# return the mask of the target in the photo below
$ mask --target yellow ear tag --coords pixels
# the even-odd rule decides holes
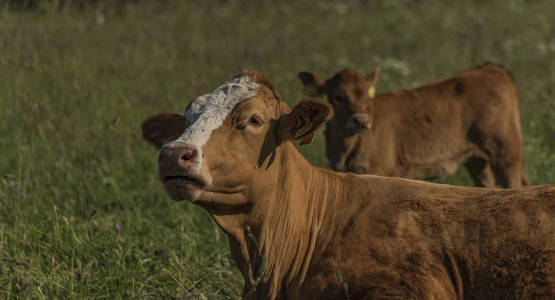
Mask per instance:
[[[296,134],[295,135],[295,139],[299,138],[309,132],[312,128],[312,124],[308,118],[303,117],[303,120],[304,124],[302,128],[298,130]]]
[[[321,93],[316,86],[312,85],[306,85],[303,90],[303,94],[309,97],[318,97],[322,94]]]
[[[368,93],[368,94],[370,98],[374,98],[375,96],[375,87],[373,86],[369,88]]]

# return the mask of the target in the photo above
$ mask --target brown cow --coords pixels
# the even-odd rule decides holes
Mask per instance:
[[[430,179],[453,174],[462,163],[466,166],[477,186],[520,188],[522,183],[528,184],[523,172],[523,141],[521,133],[517,91],[511,74],[499,65],[490,63],[416,88],[380,94],[373,97],[379,69],[365,76],[361,76],[353,70],[343,70],[326,81],[314,73],[302,72],[298,75],[310,94],[325,94],[335,110],[335,117],[328,123],[325,131],[327,156],[333,170],[388,176],[396,176],[415,179]]]
[[[279,97],[270,82],[258,73],[245,71],[211,93],[196,98],[182,116],[170,112],[156,115],[142,122],[143,136],[154,145],[163,145],[159,155],[159,176],[168,194],[175,200],[187,200],[206,209],[228,236],[232,255],[245,280],[244,297],[250,299],[525,299],[536,298],[553,299],[555,286],[554,261],[555,237],[555,186],[542,186],[519,190],[483,189],[435,184],[406,179],[336,172],[311,165],[296,149],[291,141],[310,142],[316,130],[333,114],[330,105],[316,100],[303,100],[291,110]]]

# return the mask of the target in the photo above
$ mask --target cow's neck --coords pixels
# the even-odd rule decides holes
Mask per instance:
[[[354,133],[350,136],[346,136],[342,129],[343,124],[337,124],[333,120],[328,123],[325,131],[326,143],[326,154],[330,165],[334,170],[341,171],[347,171],[347,163],[349,158],[361,142],[362,134],[358,133]]]
[[[294,292],[304,280],[312,259],[323,252],[332,235],[324,236],[323,232],[331,234],[339,209],[336,202],[340,194],[346,194],[335,173],[312,166],[295,148],[290,142],[280,146],[281,153],[273,164],[275,181],[274,188],[256,195],[255,201],[264,201],[263,207],[255,207],[247,214],[224,218],[214,218],[230,236],[231,251],[246,281],[247,294],[256,286],[254,297],[274,298],[280,289],[286,289],[287,293]]]

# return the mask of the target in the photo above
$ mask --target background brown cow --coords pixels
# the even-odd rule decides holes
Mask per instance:
[[[312,166],[294,146],[292,141],[310,142],[316,131],[333,114],[329,104],[314,100],[303,100],[291,110],[278,96],[271,82],[257,72],[243,72],[214,91],[196,98],[183,115],[164,113],[146,119],[142,126],[144,138],[154,145],[162,146],[159,156],[159,176],[168,194],[175,200],[187,200],[206,209],[228,236],[232,255],[245,280],[244,297],[250,299],[525,299],[533,298],[552,299],[555,287],[554,253],[555,243],[555,186],[542,186],[518,190],[482,189],[435,184],[405,179],[337,172]]]
[[[363,77],[353,70],[343,70],[326,81],[314,73],[302,72],[298,75],[311,94],[325,94],[334,108],[335,116],[327,125],[325,133],[326,141],[326,153],[331,167],[335,170],[419,179],[430,179],[453,174],[462,163],[466,166],[477,186],[518,188],[527,181],[523,173],[523,148],[517,92],[513,78],[509,72],[497,64],[489,63],[482,66],[415,88],[379,94],[373,98],[379,69]]]

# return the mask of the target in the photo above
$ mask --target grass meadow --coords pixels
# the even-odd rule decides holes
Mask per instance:
[[[376,91],[381,92],[415,86],[491,61],[501,63],[513,73],[519,86],[522,127],[525,143],[525,173],[535,185],[555,182],[555,2],[538,0],[445,1],[389,0],[361,1],[128,1],[123,4],[106,0],[87,5],[62,5],[65,1],[32,1],[32,10],[9,6],[11,1],[0,1],[0,299],[104,298],[239,299],[243,281],[229,253],[226,237],[203,210],[190,204],[170,200],[157,180],[157,151],[141,139],[139,126],[144,118],[163,110],[182,112],[189,100],[220,85],[244,68],[258,70],[272,80],[285,101],[292,105],[302,98],[302,86],[295,73],[306,69],[327,77],[345,67],[366,73],[379,66],[382,70]],[[321,132],[313,144],[300,147],[305,156],[316,165],[327,166]],[[464,169],[440,182],[468,185],[472,182]]]

